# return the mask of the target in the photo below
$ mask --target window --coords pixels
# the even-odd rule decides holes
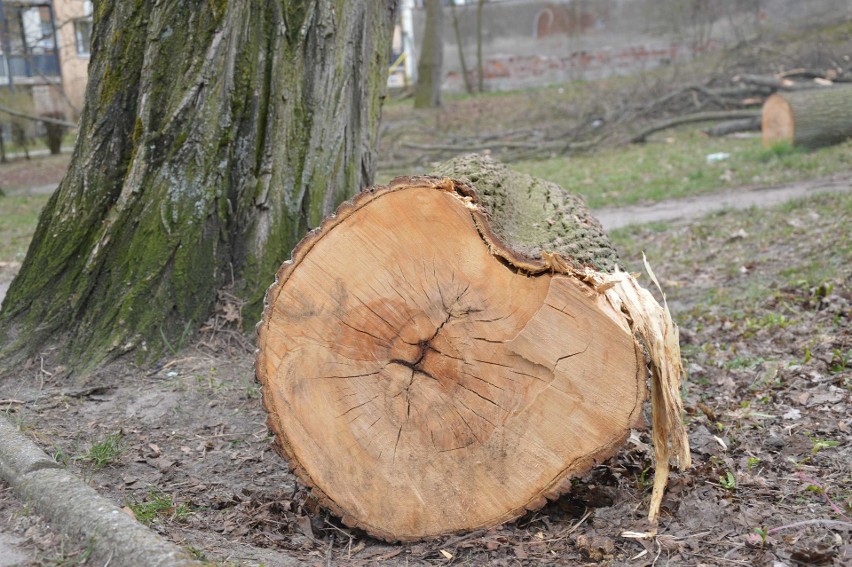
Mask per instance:
[[[74,21],[77,54],[81,56],[90,56],[92,21],[91,19],[78,19]]]
[[[85,1],[83,4],[83,11],[84,17],[74,20],[74,26],[77,55],[84,57],[90,56],[91,45],[92,23],[92,1]]]

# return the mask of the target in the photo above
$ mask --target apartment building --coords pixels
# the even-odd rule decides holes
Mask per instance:
[[[92,30],[92,2],[88,0],[0,0],[0,88],[17,92],[22,90],[31,94],[35,113],[60,113],[73,120],[78,116],[82,108],[86,83]]]

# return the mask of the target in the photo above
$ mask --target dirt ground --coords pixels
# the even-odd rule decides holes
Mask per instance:
[[[643,249],[661,278],[680,331],[688,377],[684,395],[695,467],[672,477],[657,537],[634,537],[648,528],[645,522],[653,468],[647,431],[638,432],[613,461],[597,467],[576,483],[573,492],[511,524],[491,530],[415,544],[387,544],[346,528],[321,511],[288,471],[285,462],[272,451],[253,371],[251,347],[234,332],[202,336],[198,343],[146,370],[122,363],[112,364],[84,384],[69,384],[49,362],[50,353],[0,385],[0,409],[53,456],[154,529],[208,561],[222,565],[369,564],[576,565],[844,565],[852,561],[852,469],[850,397],[852,386],[852,257],[852,195],[822,195],[777,209],[724,212],[687,224],[654,224],[613,233],[629,268],[638,271]],[[85,564],[86,542],[65,542],[29,514],[0,486],[0,526],[37,555],[36,565]]]

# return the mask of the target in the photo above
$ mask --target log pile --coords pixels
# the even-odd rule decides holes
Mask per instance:
[[[360,193],[305,238],[279,272],[258,330],[257,374],[277,447],[321,504],[348,524],[390,541],[414,540],[490,527],[511,520],[570,490],[571,480],[614,455],[640,421],[646,390],[646,352],[651,362],[651,394],[656,473],[649,518],[656,522],[671,460],[686,468],[690,460],[678,391],[682,372],[676,329],[667,310],[620,268],[618,257],[601,228],[579,199],[552,183],[514,172],[487,157],[467,156],[441,166],[433,177],[404,177]]]

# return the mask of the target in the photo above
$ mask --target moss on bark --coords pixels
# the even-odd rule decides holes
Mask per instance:
[[[65,363],[81,370],[119,354],[135,350],[140,360],[152,357],[179,343],[186,330],[207,320],[220,287],[232,284],[246,300],[247,329],[259,314],[264,291],[298,239],[343,201],[371,181],[379,110],[384,89],[394,1],[337,3],[330,0],[299,2],[237,0],[209,2],[203,9],[186,2],[142,0],[131,3],[102,2],[97,5],[90,76],[78,140],[68,174],[44,211],[26,259],[0,311],[0,362],[13,363],[54,345]]]
[[[567,191],[555,183],[514,171],[488,156],[470,154],[440,164],[432,174],[458,179],[472,185],[488,211],[492,231],[518,251],[530,257],[541,258],[543,253],[559,253],[577,267],[587,266],[610,273],[619,265],[618,255],[599,223],[590,213],[580,197]]]

